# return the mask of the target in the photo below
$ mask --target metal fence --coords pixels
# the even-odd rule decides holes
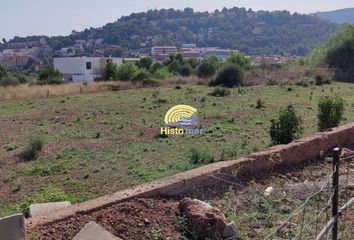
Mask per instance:
[[[350,183],[354,180],[351,163],[353,164],[354,155],[348,156],[340,157],[341,149],[335,148],[333,151],[333,169],[321,183],[317,191],[313,192],[303,203],[294,210],[282,224],[273,229],[266,239],[300,239],[312,239],[321,240],[331,238],[332,240],[345,239],[350,240],[354,239],[354,211],[349,212],[349,209],[354,206],[354,192]],[[296,227],[291,223],[295,220],[301,223],[299,227]],[[281,230],[282,234],[278,234]],[[310,214],[310,212],[315,214]]]

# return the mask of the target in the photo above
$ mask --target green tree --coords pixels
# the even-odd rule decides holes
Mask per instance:
[[[117,64],[113,63],[113,61],[109,60],[106,65],[104,69],[104,79],[107,80],[115,80],[117,79],[117,75],[118,69]]]
[[[228,58],[227,58],[226,62],[238,65],[243,68],[245,68],[249,66],[250,64],[250,59],[246,57],[246,56],[239,52],[231,52]]]
[[[128,63],[122,63],[122,64],[118,66],[117,75],[117,79],[123,81],[130,81],[136,72],[139,70],[137,66],[131,63],[127,62]]]
[[[216,70],[215,66],[213,64],[206,60],[203,60],[199,67],[198,68],[197,74],[199,78],[205,78],[213,76],[215,74]]]
[[[140,82],[149,81],[151,79],[151,75],[147,70],[143,69],[138,69],[140,70],[136,71],[131,80],[134,82]]]
[[[315,49],[312,54],[311,58],[311,62],[314,66],[318,66],[345,69],[354,69],[354,25],[345,25],[333,35],[329,38],[325,44]]]
[[[239,65],[231,64],[227,64],[221,68],[215,80],[210,84],[213,85],[220,85],[225,87],[229,87],[229,88],[242,85],[243,77],[243,71]]]
[[[160,62],[154,62],[151,66],[149,70],[151,72],[149,73],[154,73],[158,70],[163,68],[165,66]]]
[[[43,70],[39,72],[38,79],[37,83],[38,82],[40,84],[60,84],[64,83],[64,79],[63,74],[62,74],[57,70],[51,67],[49,68],[43,69]]]
[[[276,119],[271,120],[270,132],[270,136],[273,144],[287,144],[291,142],[302,134],[303,130],[303,124],[302,119],[298,116],[297,115],[294,109],[291,105],[290,105],[285,108],[286,109],[281,109],[278,115],[278,118]]]
[[[336,127],[338,126],[343,117],[344,109],[344,102],[343,98],[336,96],[327,96],[321,98],[318,104],[318,127],[319,131],[324,131],[331,128]]]
[[[144,69],[149,70],[151,66],[153,63],[153,61],[151,57],[145,57],[141,58],[138,62],[137,60],[136,65],[140,68],[146,68]]]

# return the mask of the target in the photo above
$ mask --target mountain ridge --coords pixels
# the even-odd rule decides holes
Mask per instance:
[[[337,30],[338,25],[321,19],[317,17],[296,13],[292,14],[288,11],[255,11],[249,9],[233,7],[235,8],[226,8],[212,12],[195,12],[190,7],[183,10],[163,9],[131,14],[120,18],[116,21],[99,28],[92,28],[79,32],[74,32],[68,36],[44,37],[55,51],[72,45],[78,40],[102,39],[103,45],[118,45],[122,51],[117,55],[133,56],[139,54],[148,54],[153,45],[175,45],[180,46],[184,43],[194,43],[201,47],[217,47],[238,50],[250,55],[308,55],[316,45],[325,41],[331,33]],[[10,40],[9,43],[39,39],[38,35],[25,38],[16,37]],[[85,46],[85,55],[90,55],[96,50],[96,46]]]
[[[340,24],[345,23],[349,23],[354,24],[354,7],[351,8],[337,9],[338,10],[319,12],[311,14],[314,16],[317,16],[323,19],[328,20],[332,22]]]

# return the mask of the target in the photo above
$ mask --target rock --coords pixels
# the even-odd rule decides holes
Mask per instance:
[[[354,183],[350,183],[352,184],[348,184],[346,187],[347,190],[354,191]]]
[[[24,240],[26,239],[25,235],[25,231],[24,216],[21,214],[18,214],[9,216],[1,218],[0,219],[0,239],[13,240]]]
[[[340,157],[343,158],[347,157],[354,156],[354,151],[350,149],[344,148],[343,148],[341,152],[341,153]]]
[[[74,240],[117,240],[121,240],[120,238],[116,237],[104,229],[96,223],[91,221],[92,222],[87,223],[73,239]]]
[[[71,203],[67,201],[63,202],[55,202],[47,203],[31,204],[29,208],[29,213],[30,217],[34,217],[40,215],[52,212],[66,207],[71,206]]]
[[[236,226],[232,221],[231,223],[227,224],[227,226],[225,228],[222,232],[222,236],[226,239],[233,240],[240,239],[240,234]]]
[[[222,212],[218,209],[212,207],[208,204],[201,203],[201,201],[189,198],[185,198],[180,201],[179,208],[181,212],[188,220],[191,225],[199,232],[203,234],[207,238],[215,239],[221,236],[223,231],[227,226],[227,222],[226,218]]]
[[[274,189],[273,187],[269,187],[265,190],[264,195],[265,196],[269,196],[273,193]]]
[[[280,221],[279,220],[278,225],[281,226],[278,230],[278,234],[285,237],[288,233],[296,230],[297,224],[289,222]]]

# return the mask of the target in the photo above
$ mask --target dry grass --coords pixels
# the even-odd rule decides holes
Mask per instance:
[[[293,84],[306,78],[312,78],[313,82],[316,75],[319,75],[323,77],[323,79],[333,79],[334,74],[331,70],[323,68],[323,69],[317,68],[319,69],[310,69],[305,66],[291,66],[287,68],[273,69],[253,69],[245,73],[245,77],[244,82],[247,85],[267,85],[282,84],[280,83],[287,84]]]
[[[10,87],[0,87],[0,101],[11,100],[25,100],[42,98],[46,98],[56,96],[63,96],[75,94],[82,94],[102,92],[125,90],[144,88],[153,87],[159,87],[172,86],[178,84],[196,83],[200,84],[200,83],[204,84],[205,82],[195,77],[183,78],[177,77],[173,77],[165,80],[160,80],[155,84],[145,85],[141,83],[137,83],[118,81],[97,82],[95,83],[85,85],[83,84],[75,84],[49,85],[22,85]]]

